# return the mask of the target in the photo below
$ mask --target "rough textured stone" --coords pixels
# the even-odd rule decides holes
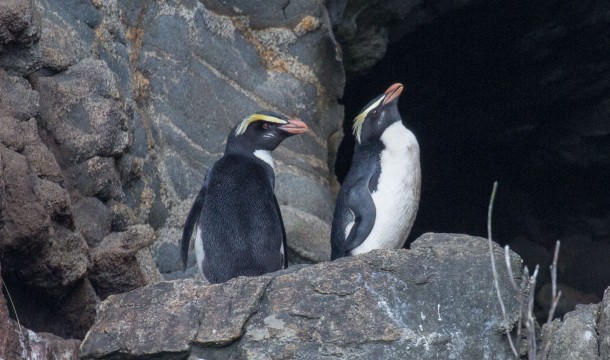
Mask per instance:
[[[92,249],[93,266],[89,277],[98,294],[103,299],[109,295],[128,291],[148,284],[147,279],[136,258],[138,251],[153,243],[155,239],[153,230],[147,225],[135,225],[130,227],[124,232],[114,232],[105,237],[99,245]]]
[[[63,294],[74,282],[85,276],[89,262],[88,250],[81,236],[64,227],[62,220],[55,218],[53,211],[49,214],[45,209],[45,205],[52,211],[57,208],[52,204],[65,202],[64,193],[59,190],[57,199],[50,198],[50,192],[39,197],[36,190],[42,187],[36,185],[39,180],[35,175],[31,174],[26,157],[0,145],[0,158],[4,171],[0,174],[5,185],[5,201],[2,205],[2,226],[0,230],[0,245],[5,254],[10,254],[6,259],[6,267],[17,274],[24,281],[38,288],[43,288],[56,296]]]
[[[49,77],[40,77],[39,82],[41,123],[61,146],[60,154],[64,155],[63,163],[79,163],[94,156],[112,156],[122,153],[130,144],[130,138],[128,130],[128,118],[119,99],[119,94],[116,77],[103,61],[89,59],[85,59],[62,73]]]
[[[96,313],[96,308],[100,300],[88,278],[84,278],[78,282],[70,292],[56,307],[56,315],[66,323],[65,327],[61,331],[61,337],[83,339],[89,329],[94,324]]]
[[[119,199],[123,198],[123,193],[121,185],[120,177],[116,168],[114,158],[110,157],[97,157],[97,156],[85,161],[66,170],[74,187],[78,191],[81,196],[90,197],[97,197],[102,200]]]
[[[98,198],[88,197],[80,200],[72,205],[72,209],[74,213],[74,220],[76,229],[80,232],[90,247],[94,247],[101,242],[104,237],[111,231],[111,216],[110,211]]]
[[[153,177],[149,169],[158,170],[158,180],[148,181],[154,199],[147,203],[148,221],[154,221],[160,242],[176,242],[175,238],[163,239],[164,234],[172,234],[172,228],[181,228],[189,208],[177,200],[191,203],[202,182],[206,168],[222,154],[227,133],[236,123],[252,112],[264,108],[300,117],[310,125],[311,131],[300,138],[289,139],[277,152],[276,168],[286,169],[293,177],[277,178],[278,189],[291,185],[285,182],[292,179],[308,185],[312,195],[328,193],[326,157],[326,137],[337,127],[341,109],[335,102],[341,93],[344,79],[325,15],[325,8],[315,0],[291,5],[278,13],[271,9],[283,9],[283,2],[270,2],[268,10],[253,8],[249,2],[234,2],[229,6],[215,0],[177,6],[166,4],[134,4],[124,8],[124,18],[134,45],[130,59],[138,71],[131,84],[137,88],[137,98],[145,127],[153,129],[143,140],[155,143],[155,151],[162,155],[153,160],[153,166],[143,165],[144,178]],[[317,205],[324,208],[332,208],[332,197],[318,196],[312,198],[297,196],[304,186],[298,186],[278,196],[281,203],[290,202],[292,206],[318,217]],[[167,268],[162,259],[156,259],[167,273],[178,269]],[[294,241],[315,241],[304,233],[293,232],[305,237]],[[134,198],[143,200],[143,191],[137,191]],[[331,222],[325,215],[322,221]]]
[[[4,53],[0,52],[0,65],[12,73],[25,76],[37,71],[50,72],[62,71],[81,60],[91,55],[94,36],[90,26],[76,16],[74,10],[86,7],[85,3],[81,2],[37,0],[39,1],[28,1],[31,5],[34,22],[33,30],[38,29],[34,42],[30,41],[16,46],[12,46]],[[90,5],[90,14],[95,15],[95,9]],[[25,14],[21,16],[30,16]]]
[[[81,356],[86,359],[127,357],[141,359],[157,356],[186,357],[188,353],[198,358],[221,359],[329,358],[370,359],[422,358],[433,359],[510,358],[508,345],[500,330],[501,316],[492,284],[486,239],[450,234],[427,234],[415,242],[412,250],[380,251],[311,266],[299,266],[261,277],[240,277],[223,284],[204,286],[195,280],[180,280],[155,284],[124,294],[110,296],[102,303],[97,321],[81,345]],[[516,323],[516,305],[507,294],[505,300],[512,324]],[[506,295],[510,286],[506,278],[506,271],[499,267],[501,288]],[[521,261],[513,252],[510,261],[520,278]],[[503,261],[503,251],[495,245],[494,254],[498,262]]]
[[[603,360],[610,359],[610,287],[605,292],[603,300],[600,304],[582,305],[577,305],[575,310],[566,314],[562,320],[558,319],[553,320],[551,324],[545,324],[542,328],[541,341],[538,351],[538,359],[547,360],[578,359],[598,359]]]
[[[25,79],[7,74],[4,70],[0,69],[0,113],[10,116],[22,121],[27,120],[37,115],[39,106],[39,94],[33,90]]]
[[[562,321],[558,320],[554,320],[550,327],[545,324],[545,332],[551,331],[553,336],[548,345],[549,348],[548,353],[544,354],[544,359],[563,360],[573,360],[598,359],[598,336],[596,332],[596,324],[598,305],[578,305],[575,310],[567,314]],[[544,349],[539,350],[544,351]]]
[[[17,44],[29,44],[37,40],[39,36],[40,26],[40,17],[35,8],[33,0],[5,0],[0,5],[0,55],[3,51],[7,51],[6,47],[13,46]]]
[[[137,291],[122,295],[109,297],[100,307],[100,317],[83,343],[81,351],[89,356],[102,356],[115,352],[117,342],[124,343],[130,354],[144,356],[162,353],[186,352],[192,342],[204,346],[222,346],[238,340],[242,334],[244,323],[258,310],[259,302],[271,277],[252,279],[242,277],[231,281],[229,286],[216,285],[206,286],[195,280],[180,280],[173,282],[162,282],[146,289],[152,291],[146,302],[138,304],[147,316],[133,311],[131,306],[141,301],[142,291]],[[142,329],[134,337],[126,338],[124,332],[130,329]],[[154,316],[159,323],[150,321]],[[167,329],[172,329],[172,335],[167,333]],[[115,321],[118,314],[121,320]],[[119,356],[126,351],[119,351]],[[157,325],[163,323],[162,327]]]

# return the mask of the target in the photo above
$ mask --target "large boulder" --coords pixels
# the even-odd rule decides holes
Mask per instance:
[[[187,358],[223,359],[330,358],[361,359],[379,358],[450,359],[511,358],[507,340],[502,332],[503,320],[493,285],[487,240],[464,235],[440,234],[426,234],[415,242],[411,250],[380,250],[358,256],[310,266],[299,266],[260,277],[240,277],[223,284],[206,286],[197,280],[189,279],[158,283],[123,294],[110,296],[102,303],[96,322],[81,345],[81,357],[85,359],[108,359]],[[513,296],[505,267],[498,266],[500,286],[508,312],[509,326],[514,328],[518,315],[518,304]],[[511,252],[510,260],[517,278],[521,278],[521,259]],[[494,246],[495,261],[503,264],[504,256],[501,248]]]

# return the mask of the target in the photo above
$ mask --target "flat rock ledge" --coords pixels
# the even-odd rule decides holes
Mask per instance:
[[[96,322],[81,345],[81,358],[86,359],[314,359],[395,359],[399,358],[438,359],[509,359],[510,353],[507,342],[500,331],[502,321],[493,287],[487,239],[464,235],[442,234],[425,234],[413,243],[410,250],[380,251],[310,266],[299,266],[261,277],[240,277],[223,284],[207,286],[197,280],[187,279],[159,283],[122,294],[109,296],[100,306]],[[506,296],[506,303],[511,321],[517,319],[517,305]],[[502,291],[507,295],[509,286],[505,269],[499,267]],[[520,278],[521,259],[511,252],[511,261]],[[496,261],[503,261],[503,250],[494,245]]]

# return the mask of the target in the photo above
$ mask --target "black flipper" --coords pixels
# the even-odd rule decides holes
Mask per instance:
[[[351,229],[349,234],[345,241],[344,246],[345,253],[348,254],[363,243],[370,233],[374,225],[376,218],[376,208],[369,189],[369,184],[375,173],[370,176],[363,177],[351,187],[346,197],[346,205],[354,213],[354,224]]]
[[[283,238],[283,248],[284,252],[283,257],[283,267],[285,270],[288,266],[288,249],[287,245],[286,234],[282,216],[279,204],[275,195],[273,195],[273,197],[281,225]]]
[[[188,256],[188,252],[190,244],[190,240],[192,235],[193,229],[199,218],[202,208],[207,188],[205,180],[204,184],[200,190],[192,206],[186,219],[183,231],[181,242],[181,252],[182,268],[183,272],[186,271],[186,268]]]

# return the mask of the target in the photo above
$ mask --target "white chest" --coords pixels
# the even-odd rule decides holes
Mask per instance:
[[[374,226],[366,240],[358,247],[352,251],[352,255],[382,248],[399,248],[403,246],[414,222],[418,207],[420,195],[421,175],[419,152],[419,146],[414,135],[398,121],[386,129],[381,138],[385,147],[380,156],[381,171],[376,192],[371,193],[376,209],[376,218]]]

